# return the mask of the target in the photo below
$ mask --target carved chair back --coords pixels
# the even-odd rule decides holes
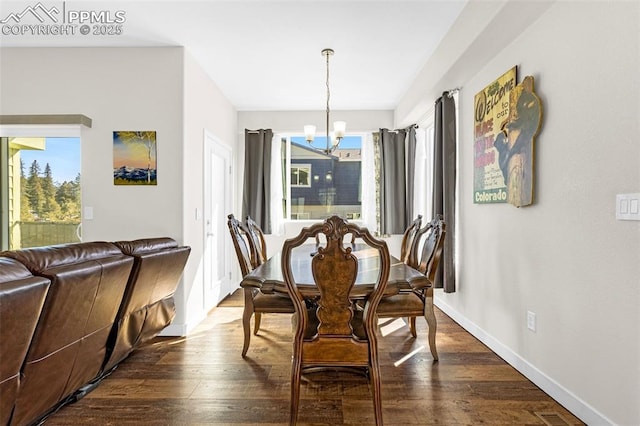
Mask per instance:
[[[260,227],[250,216],[246,216],[245,222],[251,251],[251,262],[254,268],[264,263],[267,259],[267,249],[263,231]]]
[[[428,278],[431,283],[433,283],[442,255],[445,240],[446,226],[442,215],[438,215],[420,230],[415,241],[423,240],[421,252],[420,260],[416,268]]]
[[[241,271],[243,277],[253,270],[254,266],[251,259],[251,250],[248,244],[248,233],[246,227],[239,221],[235,218],[233,214],[228,214],[228,226]]]
[[[418,263],[418,259],[416,251],[414,249],[414,243],[416,240],[416,236],[421,228],[422,222],[422,215],[418,215],[417,217],[405,231],[403,237],[401,244],[401,249],[400,260],[410,266],[416,268]]]

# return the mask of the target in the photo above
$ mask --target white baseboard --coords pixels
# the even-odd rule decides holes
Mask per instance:
[[[185,336],[187,335],[187,324],[176,324],[172,323],[161,331],[158,336],[162,337]]]
[[[189,322],[185,323],[176,323],[174,322],[167,326],[157,335],[163,337],[172,337],[176,336],[181,337],[187,336],[192,330],[206,318],[206,312],[203,311],[198,318],[191,318]]]
[[[588,425],[613,425],[614,423],[550,377],[544,374],[533,365],[489,334],[452,307],[437,297],[433,301],[437,307],[467,331],[479,340],[508,363],[577,417]]]

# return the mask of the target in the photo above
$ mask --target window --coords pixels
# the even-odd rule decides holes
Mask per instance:
[[[67,138],[31,137],[7,137],[1,139],[0,148],[2,152],[0,167],[2,171],[1,187],[3,210],[1,235],[3,248],[15,249],[73,242],[80,242],[81,206],[80,191],[80,139],[76,137]]]
[[[417,143],[416,150],[414,184],[414,216],[422,214],[424,218],[432,218],[433,170],[434,129],[434,120],[433,111],[431,111],[423,122],[421,122],[416,130]]]
[[[291,167],[290,181],[292,187],[311,187],[310,181],[311,169],[311,165],[305,164],[292,164]]]
[[[282,137],[283,166],[287,169],[283,175],[288,178],[283,182],[284,205],[283,212],[285,220],[312,220],[323,219],[334,214],[355,219],[360,217],[362,208],[362,145],[363,135],[348,135],[343,138],[338,149],[329,154],[310,146],[302,135],[287,135]],[[317,137],[313,145],[319,148],[326,145],[326,137]]]
[[[417,140],[415,178],[414,191],[414,214],[421,214],[426,218],[434,218],[432,202],[433,190],[433,181],[435,113],[435,109],[433,107],[424,115],[422,120],[418,122],[418,128],[416,131]],[[459,92],[455,91],[452,95],[455,101],[456,127],[456,144],[458,144],[459,130],[459,105],[458,98]],[[456,194],[460,194],[459,189],[459,175],[456,182]],[[456,200],[456,211],[459,211],[459,198],[457,195]],[[459,161],[459,156],[457,156],[457,169],[460,170]],[[459,146],[455,149],[459,152]]]

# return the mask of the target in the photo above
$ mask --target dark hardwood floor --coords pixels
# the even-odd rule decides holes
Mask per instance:
[[[279,425],[288,423],[291,344],[291,315],[278,314],[264,315],[259,336],[253,336],[246,358],[241,357],[243,335],[241,322],[242,302],[238,292],[210,313],[207,319],[187,338],[158,338],[134,353],[94,390],[82,399],[61,409],[46,420],[46,425]],[[385,322],[379,342],[382,382],[383,413],[386,425],[574,425],[583,423],[436,308],[438,323],[437,344],[441,361],[434,363],[428,347],[426,321],[418,318],[418,339],[413,339],[401,321]],[[366,378],[362,376],[332,372],[309,374],[302,383],[299,425],[373,424],[372,403]]]

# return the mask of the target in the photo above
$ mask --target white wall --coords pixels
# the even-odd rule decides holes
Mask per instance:
[[[495,4],[487,4],[487,29],[475,39],[495,40],[485,45],[473,42],[474,51],[463,51],[444,69],[441,77],[434,76],[432,67],[420,76],[413,87],[436,94],[460,86],[459,216],[458,289],[453,295],[436,292],[436,304],[475,334],[588,424],[640,425],[640,223],[615,220],[615,194],[640,191],[640,92],[638,82],[640,71],[640,2],[560,2],[553,3],[515,2],[499,10]],[[543,125],[536,144],[535,205],[518,209],[508,204],[473,205],[473,95],[514,65],[518,65],[519,80],[532,74],[543,105]],[[401,123],[422,107],[412,93],[407,95],[396,112],[396,120]],[[506,40],[489,36],[502,31],[502,38],[514,33],[510,23],[524,15],[528,18],[515,35]],[[537,332],[526,329],[526,310],[537,313]],[[429,86],[429,81],[447,84]]]
[[[316,125],[318,134],[324,132],[326,124],[326,111],[239,111],[238,116],[238,132],[243,134],[245,128],[249,129],[270,128],[276,132],[289,133],[296,132],[303,133],[303,125],[312,124]],[[362,132],[376,130],[380,128],[393,128],[393,111],[387,110],[350,111],[331,111],[331,120],[341,120],[347,122],[347,132]]]
[[[85,241],[133,239],[160,236],[168,236],[182,242],[182,206],[173,200],[181,198],[183,175],[181,158],[182,154],[182,48],[3,48],[0,53],[1,114],[83,114],[93,119],[92,128],[83,130],[81,144],[82,205],[93,207],[94,220],[83,220],[83,236]],[[113,186],[113,130],[155,130],[157,135],[158,186]]]
[[[185,175],[182,199],[184,222],[184,239],[192,248],[189,265],[185,268],[183,293],[186,318],[176,318],[172,326],[183,326],[183,333],[193,328],[201,319],[205,317],[210,306],[204,306],[202,298],[204,285],[203,262],[204,223],[202,214],[196,219],[196,208],[202,213],[204,209],[203,166],[204,150],[204,131],[206,130],[215,136],[217,140],[235,150],[237,143],[236,127],[237,114],[234,108],[188,52],[185,52],[184,93],[185,102],[184,115],[184,165]],[[214,188],[215,192],[212,197],[224,197],[223,188]],[[222,238],[229,238],[226,233]]]

